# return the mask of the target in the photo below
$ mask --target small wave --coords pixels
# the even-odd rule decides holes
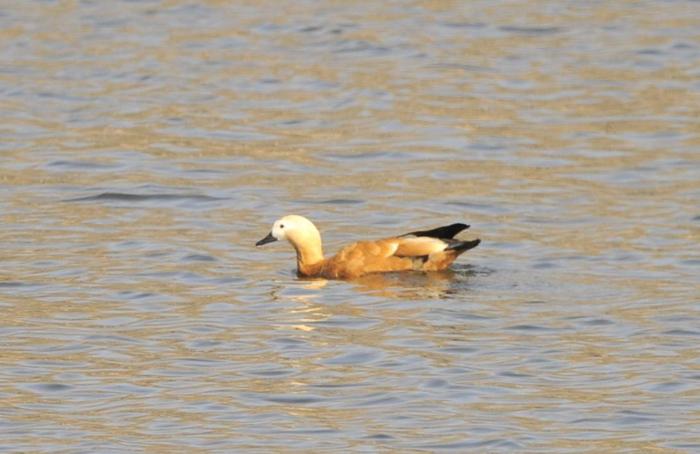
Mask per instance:
[[[513,33],[517,34],[534,35],[553,34],[562,32],[562,29],[558,27],[531,27],[509,26],[500,27],[501,31]]]
[[[103,201],[129,201],[133,202],[150,201],[210,201],[223,200],[220,198],[211,196],[195,194],[170,194],[166,193],[152,194],[137,194],[114,192],[105,192],[100,194],[70,199],[66,200],[68,202]]]

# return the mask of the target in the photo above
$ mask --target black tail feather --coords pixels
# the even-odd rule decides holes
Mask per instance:
[[[461,223],[457,223],[437,228],[430,230],[411,232],[400,236],[423,236],[441,239],[450,239],[462,231],[469,228],[471,226]]]
[[[460,252],[466,251],[467,250],[472,249],[479,245],[481,241],[480,239],[477,239],[469,241],[454,241],[449,244],[445,250],[454,250]]]

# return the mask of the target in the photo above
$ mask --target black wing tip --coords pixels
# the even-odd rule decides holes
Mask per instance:
[[[452,239],[456,235],[462,231],[469,228],[471,226],[463,223],[455,223],[450,225],[440,227],[433,229],[421,231],[416,231],[405,234],[400,236],[424,236],[436,238],[441,239]]]

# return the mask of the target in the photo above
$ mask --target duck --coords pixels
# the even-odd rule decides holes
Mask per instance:
[[[324,258],[321,235],[316,226],[308,219],[302,216],[290,214],[275,221],[270,232],[256,243],[257,247],[280,240],[287,240],[296,250],[297,276],[304,278],[353,279],[372,273],[408,271],[420,271],[425,272],[445,270],[463,253],[480,245],[481,239],[462,241],[454,238],[457,234],[470,227],[468,224],[456,223],[428,230],[415,231],[400,235],[376,240],[360,241],[345,246],[335,256]]]

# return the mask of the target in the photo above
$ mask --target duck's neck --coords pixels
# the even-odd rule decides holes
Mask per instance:
[[[316,243],[310,243],[294,244],[297,255],[297,267],[299,275],[310,276],[316,274],[322,266],[324,259],[321,242]]]

